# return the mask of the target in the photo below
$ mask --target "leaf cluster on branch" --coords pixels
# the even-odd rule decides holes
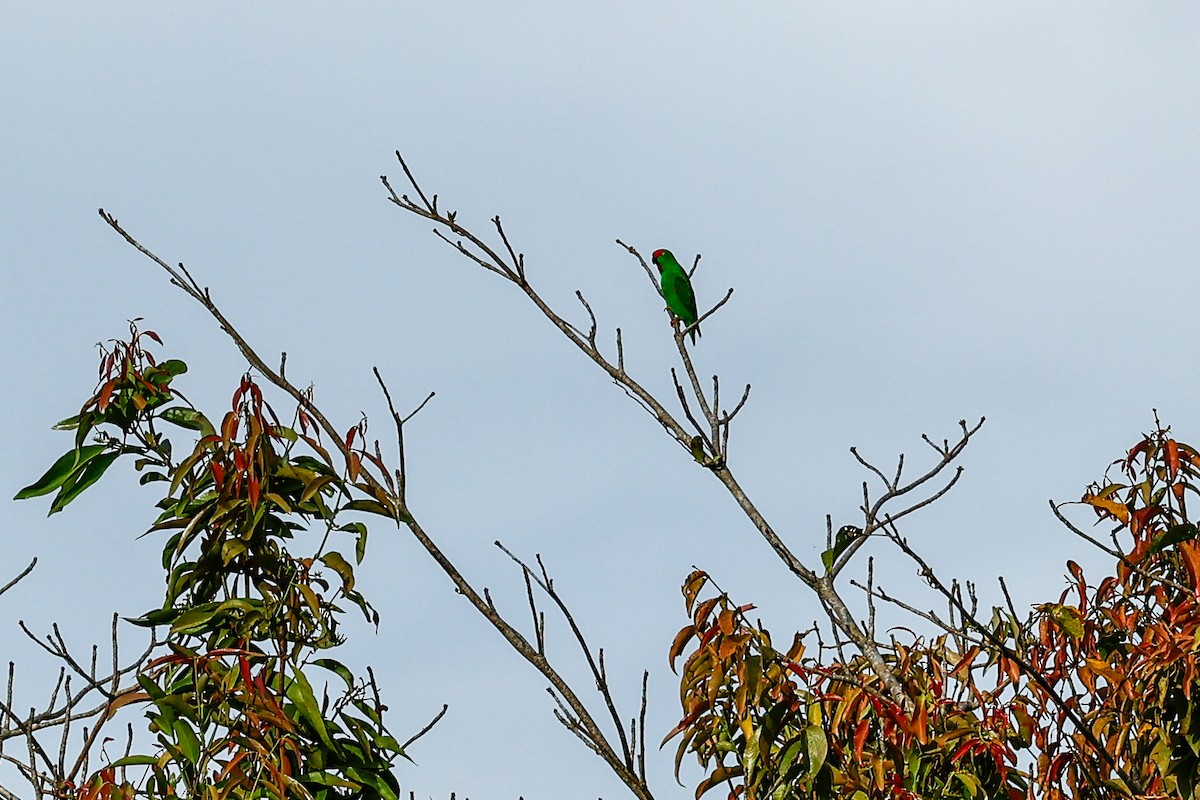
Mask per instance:
[[[188,370],[182,360],[157,360],[145,343],[162,341],[154,331],[141,331],[132,322],[128,339],[102,351],[98,387],[78,414],[55,427],[75,431],[75,446],[17,498],[55,493],[50,513],[62,510],[123,457],[131,457],[142,483],[167,486],[149,533],[163,536],[164,604],[131,621],[166,633],[162,647],[137,668],[136,685],[113,697],[89,735],[94,738],[105,721],[124,705],[143,706],[155,751],[135,754],[131,737],[124,754],[88,776],[48,772],[51,792],[75,792],[80,799],[193,796],[230,797],[397,798],[400,790],[390,765],[404,750],[383,725],[384,707],[372,676],[362,680],[338,660],[316,655],[341,643],[339,603],[351,603],[373,622],[379,617],[356,587],[354,567],[366,553],[367,526],[345,516],[362,511],[395,519],[399,513],[391,498],[358,480],[363,461],[383,463],[362,446],[363,422],[346,433],[336,462],[307,412],[298,407],[290,424],[283,424],[250,374],[234,390],[230,408],[215,424],[188,403],[174,382]],[[189,453],[178,459],[168,431],[182,428],[200,435]],[[335,685],[320,694],[316,671]]]

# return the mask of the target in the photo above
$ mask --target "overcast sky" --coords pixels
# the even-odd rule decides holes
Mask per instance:
[[[704,258],[695,285],[702,306],[736,289],[695,350],[702,371],[755,389],[732,434],[731,467],[796,553],[817,562],[826,515],[852,523],[863,475],[848,447],[888,464],[902,450],[919,463],[922,435],[952,436],[959,418],[989,417],[966,456],[962,486],[905,530],[942,573],[980,581],[986,600],[1005,573],[1023,604],[1058,597],[1066,557],[1097,573],[1107,565],[1054,522],[1046,500],[1072,500],[1161,415],[1184,440],[1200,440],[1193,316],[1200,290],[1199,12],[1193,3],[531,3],[41,3],[11,4],[0,32],[0,325],[1,497],[10,497],[71,445],[51,424],[76,412],[95,384],[95,342],[121,335],[138,315],[191,365],[186,391],[219,415],[244,367],[215,324],[97,218],[101,205],[168,261],[185,261],[261,353],[289,352],[289,370],[346,429],[365,411],[382,435],[386,417],[369,369],[378,364],[402,406],[438,392],[408,433],[412,509],[463,570],[522,621],[526,612],[519,575],[491,541],[546,559],[632,713],[642,667],[651,669],[650,741],[655,745],[681,715],[665,651],[684,619],[678,586],[693,564],[709,569],[783,639],[820,613],[714,481],[505,283],[465,261],[386,200],[378,175],[402,178],[392,152],[401,148],[428,189],[481,233],[499,212],[543,295],[582,322],[572,292],[583,289],[605,329],[623,328],[629,367],[657,391],[669,387],[672,342],[660,301],[617,240]],[[360,586],[384,615],[379,633],[353,625],[345,660],[375,665],[403,740],[447,702],[452,711],[398,770],[405,789],[432,799],[623,797],[601,763],[554,722],[544,684],[462,600],[411,537],[377,522]],[[34,697],[48,663],[21,640],[17,618],[43,630],[55,619],[79,646],[103,639],[108,614],[138,615],[162,600],[157,539],[141,539],[155,498],[126,467],[49,521],[46,501],[0,502],[1,583],[37,555],[35,575],[0,600],[0,656],[18,659],[18,685]],[[909,567],[878,546],[885,587],[905,588],[925,606]],[[660,797],[691,795],[670,780],[670,747],[654,759],[652,785]],[[569,647],[562,645],[563,668],[588,688]]]

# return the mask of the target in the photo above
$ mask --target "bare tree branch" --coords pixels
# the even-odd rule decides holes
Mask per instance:
[[[577,733],[582,731],[591,748],[606,762],[639,799],[648,800],[653,797],[644,781],[635,773],[631,759],[620,755],[608,741],[583,701],[540,651],[502,617],[487,595],[472,586],[413,516],[405,497],[391,492],[364,464],[359,479],[381,496],[392,498],[397,523],[403,524],[450,579],[456,590],[472,604],[520,655],[546,677],[556,694],[570,711],[571,729]],[[351,453],[341,434],[308,396],[266,363],[217,306],[207,289],[202,289],[181,265],[178,272],[141,244],[119,224],[116,218],[100,209],[101,217],[129,243],[169,273],[173,283],[202,305],[238,347],[248,364],[274,385],[292,397],[329,437],[344,459],[351,460]],[[394,191],[384,178],[392,201],[403,208],[444,225],[458,240],[452,243],[460,252],[508,279],[525,290],[552,319],[563,334],[594,359],[614,370],[593,346],[561,318],[554,314],[526,284],[520,254],[513,265],[504,262],[497,253],[468,231],[457,224],[453,211],[442,215],[437,209],[437,195],[427,196],[417,187],[421,206]],[[400,442],[404,420],[389,406]],[[467,248],[464,241],[486,256],[488,263]],[[497,217],[494,221],[504,242],[508,242]],[[618,721],[620,736],[624,740],[624,732]]]
[[[556,313],[527,280],[523,260],[513,264],[511,244],[502,236],[508,256],[504,258],[493,248],[460,224],[454,215],[438,213],[435,199],[430,201],[401,155],[396,152],[405,174],[422,202],[415,202],[394,190],[385,176],[380,176],[391,201],[400,208],[439,225],[439,235],[472,261],[514,283],[553,325],[627,393],[649,412],[688,453],[692,454],[692,435],[652,394],[625,372],[622,352],[619,367],[605,358],[593,344]],[[713,442],[714,460],[705,465],[720,480],[760,534],[792,573],[816,593],[832,621],[862,652],[885,685],[893,701],[907,707],[910,703],[900,683],[888,668],[881,654],[837,593],[831,580],[827,580],[805,565],[785,543],[763,516],[736,480],[722,455],[727,438],[723,435]],[[700,386],[683,340],[684,331],[676,331],[676,338],[681,359],[693,390],[693,396],[710,428],[719,425],[718,412],[712,408]],[[661,293],[653,272],[635,248],[618,240],[618,244],[637,259],[657,292]],[[708,317],[727,302],[732,293],[728,294],[704,315]]]

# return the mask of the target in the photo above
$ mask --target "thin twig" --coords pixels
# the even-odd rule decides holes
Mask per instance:
[[[444,717],[448,710],[448,704],[443,704],[442,708],[434,717],[430,722],[414,735],[404,742],[401,746],[401,750],[405,750],[412,744],[426,734]]]
[[[38,559],[35,556],[24,570],[6,584],[0,588],[0,596],[11,589],[20,581],[30,574],[37,564]]]

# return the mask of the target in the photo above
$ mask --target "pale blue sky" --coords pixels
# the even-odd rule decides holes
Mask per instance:
[[[951,435],[958,419],[988,415],[957,493],[908,527],[909,535],[943,571],[986,583],[1006,573],[1023,603],[1058,595],[1064,558],[1102,567],[1048,516],[1047,498],[1073,499],[1161,413],[1184,440],[1200,440],[1192,317],[1200,291],[1199,15],[1194,4],[994,3],[436,3],[13,4],[0,31],[0,210],[2,495],[9,498],[70,444],[48,426],[74,412],[93,385],[94,342],[123,333],[126,319],[141,315],[192,368],[190,395],[207,406],[224,405],[243,366],[211,321],[95,216],[102,205],[168,261],[185,260],[262,352],[289,351],[289,367],[348,428],[363,410],[386,427],[369,368],[378,364],[405,406],[438,391],[409,434],[413,509],[465,571],[523,620],[520,579],[491,541],[545,556],[632,708],[641,666],[652,669],[651,742],[657,742],[679,716],[665,649],[683,619],[677,586],[693,563],[710,569],[743,600],[757,602],[776,635],[808,624],[818,610],[704,472],[500,281],[467,263],[387,202],[377,175],[400,176],[391,151],[402,148],[428,188],[480,230],[499,212],[546,296],[568,310],[582,288],[605,326],[624,328],[629,364],[655,388],[669,387],[670,332],[641,271],[612,241],[705,255],[695,285],[703,303],[736,286],[734,301],[707,325],[697,352],[703,370],[756,388],[732,435],[732,467],[796,552],[818,556],[825,512],[852,523],[861,476],[847,448],[888,461],[902,450],[917,458],[920,434]],[[420,798],[622,797],[600,762],[554,722],[544,684],[461,600],[410,537],[376,525],[362,587],[384,614],[379,636],[356,628],[346,660],[377,665],[399,734],[418,728],[446,701],[452,711],[399,773]],[[14,624],[60,621],[73,641],[90,642],[109,613],[138,614],[160,599],[156,540],[139,540],[153,499],[120,473],[47,522],[44,502],[0,503],[6,574],[40,556],[36,575],[0,600],[0,650],[32,689],[38,664]],[[670,781],[670,747],[653,765],[658,797],[691,796]],[[892,559],[885,586],[911,586],[911,568]]]

